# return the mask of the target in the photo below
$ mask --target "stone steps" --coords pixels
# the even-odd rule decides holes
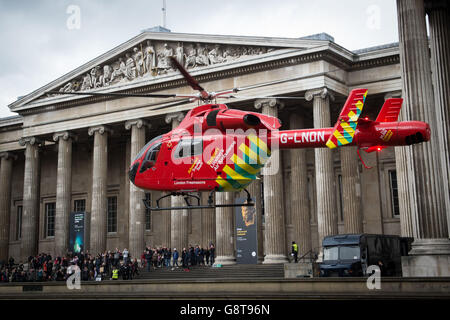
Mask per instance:
[[[152,271],[142,270],[141,273],[136,279],[190,279],[194,278],[203,279],[208,279],[212,278],[221,279],[230,279],[271,278],[284,278],[284,268],[283,263],[279,265],[235,265],[218,267],[200,266],[196,266],[190,267],[189,271],[185,271],[182,267],[176,268],[156,268],[156,270],[150,269]]]

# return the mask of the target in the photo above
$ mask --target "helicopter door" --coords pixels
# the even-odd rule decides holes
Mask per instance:
[[[192,164],[195,160],[196,157],[201,157],[203,149],[203,140],[200,138],[182,138],[176,148],[174,154],[174,159],[176,163],[188,164]]]
[[[191,180],[195,179],[195,174],[200,168],[202,164],[203,142],[202,138],[182,138],[177,145],[173,154],[173,161],[177,168],[176,172],[173,175],[173,180]]]

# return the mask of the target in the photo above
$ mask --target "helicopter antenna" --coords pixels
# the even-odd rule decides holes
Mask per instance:
[[[162,15],[163,13],[163,27],[166,28],[166,0],[163,0]]]

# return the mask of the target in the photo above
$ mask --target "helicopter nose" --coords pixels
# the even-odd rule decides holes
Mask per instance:
[[[139,166],[139,162],[135,162],[137,163],[133,164],[128,173],[130,181],[134,184],[135,182],[136,174]]]

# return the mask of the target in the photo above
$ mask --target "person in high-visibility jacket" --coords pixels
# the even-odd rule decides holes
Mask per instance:
[[[294,242],[296,241],[292,241],[292,255],[294,256],[294,260],[296,264],[297,263],[298,257],[298,245]]]
[[[118,280],[119,278],[119,270],[115,268],[112,270],[112,279],[114,280]]]

